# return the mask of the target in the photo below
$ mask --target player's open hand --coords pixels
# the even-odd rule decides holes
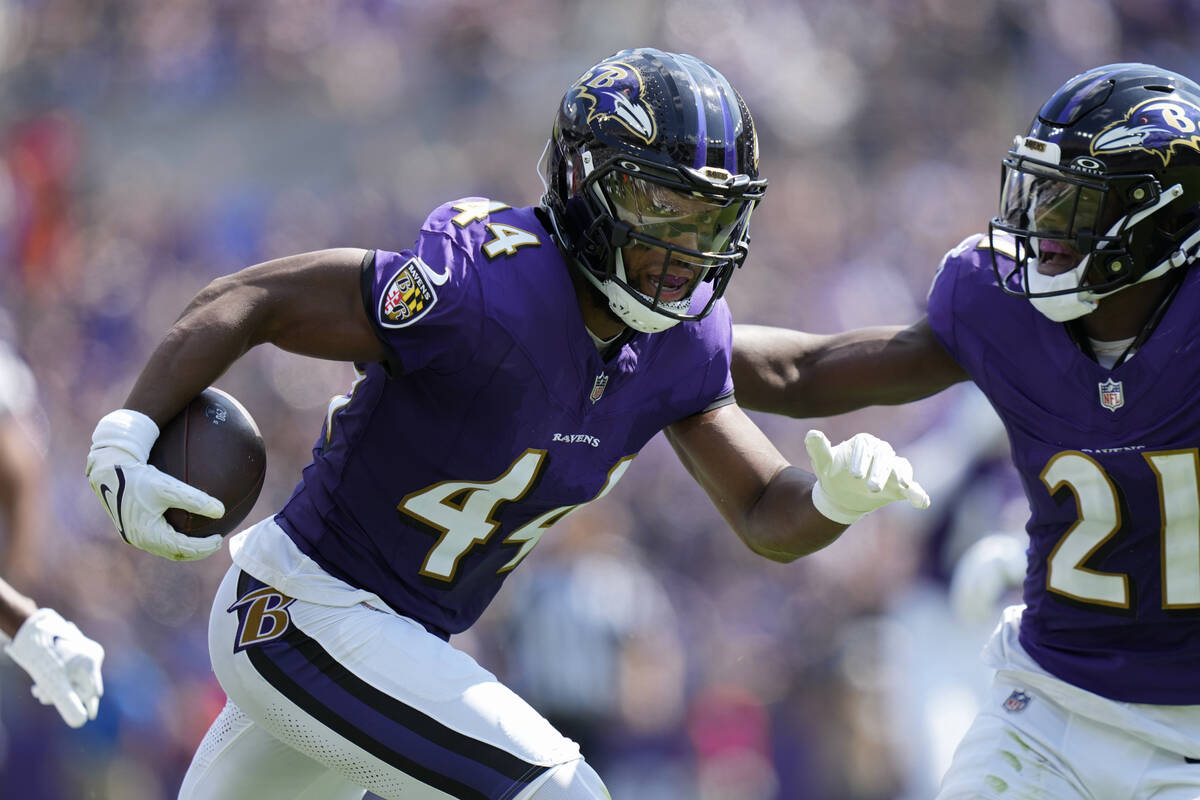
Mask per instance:
[[[148,417],[135,411],[122,409],[104,416],[93,433],[92,446],[87,457],[85,474],[122,538],[130,544],[161,557],[179,561],[199,560],[221,549],[222,537],[216,534],[203,538],[190,537],[175,530],[163,516],[168,508],[177,508],[207,517],[218,518],[224,515],[224,506],[219,500],[146,464],[151,448],[159,433],[157,425]]]
[[[52,609],[42,608],[34,612],[23,624],[5,650],[12,660],[26,671],[33,681],[32,693],[42,704],[54,706],[69,726],[77,729],[96,716],[103,687],[101,667],[104,656],[103,647],[83,634],[75,624],[64,619]]]
[[[842,524],[851,524],[867,513],[894,501],[905,500],[919,510],[931,504],[928,495],[914,478],[911,465],[908,460],[897,455],[889,443],[867,433],[860,433],[833,447],[822,431],[811,430],[806,434],[805,444],[818,480],[812,491],[812,503],[823,516]]]

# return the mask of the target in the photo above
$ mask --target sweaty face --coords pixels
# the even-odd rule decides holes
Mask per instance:
[[[735,238],[742,229],[753,203],[743,200],[732,200],[682,192],[624,172],[613,172],[601,179],[602,188],[617,218],[633,227],[632,242],[621,249],[627,280],[632,288],[663,303],[683,302],[710,270],[725,263],[725,259],[713,256],[728,256]]]

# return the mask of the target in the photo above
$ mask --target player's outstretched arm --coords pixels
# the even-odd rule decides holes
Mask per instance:
[[[163,518],[166,508],[176,508],[209,517],[223,516],[222,503],[145,463],[163,425],[253,346],[266,342],[300,354],[349,361],[379,361],[386,356],[363,307],[359,274],[366,250],[344,248],[301,254],[266,262],[213,281],[194,298],[149,357],[123,408],[106,415],[97,425],[84,472],[122,539],[144,550],[177,561],[203,558],[220,549],[222,537],[192,538],[176,532]]]
[[[810,431],[806,441],[815,475],[792,466],[737,405],[728,405],[685,419],[669,427],[665,433],[682,461],[737,534],[756,554],[785,563],[829,545],[853,522],[873,510],[894,501],[903,500],[920,509],[929,506],[929,498],[914,478],[910,462],[896,454],[888,443],[863,432],[834,447],[820,431]]]
[[[5,651],[33,680],[32,694],[43,704],[54,705],[68,725],[76,729],[96,717],[103,686],[101,667],[104,656],[103,647],[87,637],[74,625],[49,608],[37,608],[35,603],[0,579],[0,641]]]
[[[830,335],[817,335],[788,329],[749,325],[735,325],[732,371],[739,404],[748,409],[777,413],[799,418],[831,416],[867,406],[901,404],[929,396],[969,377],[937,341],[925,317],[907,328],[898,326],[866,328]]]

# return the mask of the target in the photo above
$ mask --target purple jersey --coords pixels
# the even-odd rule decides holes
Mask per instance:
[[[1187,705],[1200,703],[1200,443],[1200,405],[1190,402],[1200,391],[1200,270],[1190,270],[1156,329],[1133,357],[1109,371],[1084,354],[1071,341],[1066,326],[1047,320],[1028,300],[1004,294],[996,283],[987,236],[974,236],[946,255],[927,303],[931,326],[942,344],[989,398],[1008,430],[1012,454],[1030,504],[1028,568],[1019,641],[1044,669],[1065,681],[1117,701]],[[996,238],[997,258],[1011,263],[1012,240]]]
[[[733,394],[730,375],[731,321],[723,301],[701,322],[679,324],[659,334],[635,336],[605,362],[584,326],[566,261],[534,211],[473,198],[442,206],[427,219],[411,252],[375,252],[364,265],[362,297],[379,336],[389,349],[389,364],[368,364],[346,398],[336,399],[302,480],[277,519],[301,550],[332,575],[373,593],[442,637],[465,630],[480,616],[508,574],[537,543],[544,530],[575,508],[608,492],[648,440],[665,427]],[[696,303],[706,302],[711,289],[704,283],[696,290]]]

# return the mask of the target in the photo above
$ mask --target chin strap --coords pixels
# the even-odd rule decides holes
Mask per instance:
[[[602,282],[601,288],[608,300],[610,307],[617,316],[630,327],[642,333],[656,333],[664,331],[676,325],[681,320],[663,315],[646,303],[639,301],[636,291],[629,284],[621,251],[614,250],[615,276]],[[685,301],[690,305],[691,295]],[[653,303],[652,298],[647,298],[648,303]]]
[[[1196,231],[1182,242],[1177,249],[1171,252],[1166,259],[1145,275],[1141,280],[1146,280],[1158,277],[1170,270],[1184,265],[1195,259],[1200,253],[1200,226]]]
[[[1088,293],[1090,297],[1099,300],[1109,296],[1129,287],[1162,277],[1172,270],[1186,265],[1195,260],[1200,253],[1200,227],[1188,237],[1174,250],[1157,265],[1148,271],[1136,281],[1103,294],[1096,294]]]

